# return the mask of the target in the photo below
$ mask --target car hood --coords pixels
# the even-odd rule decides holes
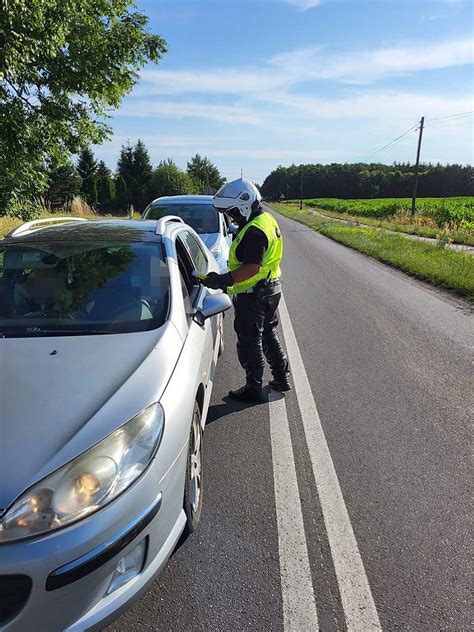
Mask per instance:
[[[157,331],[128,334],[39,338],[12,338],[0,340],[0,508],[5,508],[31,485],[93,445],[161,396],[176,364],[183,341],[172,323],[168,322]]]

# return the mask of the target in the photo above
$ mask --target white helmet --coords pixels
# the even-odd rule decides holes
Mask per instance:
[[[243,178],[226,183],[215,193],[213,200],[214,206],[218,211],[227,213],[231,218],[248,220],[252,213],[259,209],[261,200],[261,194],[255,185],[251,182]]]

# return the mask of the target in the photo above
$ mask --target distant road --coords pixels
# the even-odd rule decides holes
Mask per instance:
[[[472,441],[469,411],[474,409],[472,375],[474,316],[468,305],[330,240],[301,225],[278,216],[285,239],[283,331],[292,366],[295,389],[283,399],[272,397],[271,403],[247,408],[222,401],[228,390],[241,384],[242,376],[233,347],[232,316],[226,318],[226,350],[220,362],[205,434],[205,506],[199,531],[182,545],[147,594],[107,631],[306,631],[445,631],[470,631],[469,586],[471,553],[469,511],[472,500],[470,457]]]

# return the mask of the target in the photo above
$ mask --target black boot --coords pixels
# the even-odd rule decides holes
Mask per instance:
[[[275,378],[269,382],[269,387],[273,390],[281,392],[285,392],[291,390],[291,386],[289,380],[289,374],[280,378]]]
[[[229,392],[229,397],[239,401],[259,403],[263,403],[267,402],[267,398],[262,388],[258,386],[254,386],[246,384],[246,385],[238,389]]]

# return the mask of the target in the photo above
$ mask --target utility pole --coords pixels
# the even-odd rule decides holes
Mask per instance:
[[[303,208],[303,182],[304,174],[302,171],[300,179],[300,210],[304,209]]]
[[[416,202],[418,182],[419,165],[420,157],[421,146],[424,124],[424,116],[422,116],[420,121],[419,134],[416,162],[415,169],[415,178],[412,199],[411,215],[414,216],[416,209]]]

